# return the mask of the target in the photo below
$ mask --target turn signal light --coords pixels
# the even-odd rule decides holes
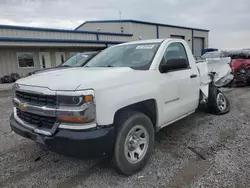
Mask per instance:
[[[58,117],[58,120],[65,122],[72,123],[88,123],[89,121],[83,118],[77,117]]]
[[[91,95],[87,95],[85,96],[84,97],[84,101],[87,102],[93,102],[93,96]]]

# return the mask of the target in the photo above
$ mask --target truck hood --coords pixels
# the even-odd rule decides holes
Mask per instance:
[[[49,68],[45,68],[41,70],[37,70],[30,73],[35,74],[41,73],[53,71],[65,69],[71,68],[73,67],[53,67]]]
[[[120,84],[125,84],[129,82],[130,74],[137,74],[136,71],[130,68],[109,68],[111,67],[105,68],[88,68],[82,67],[84,68],[76,68],[64,69],[55,71],[51,71],[32,75],[28,77],[18,80],[16,83],[25,85],[50,88],[48,89],[53,90],[75,91],[78,88],[91,89],[95,89],[103,87],[111,87]],[[136,81],[131,78],[131,82]],[[138,71],[141,72],[148,72],[146,71]]]

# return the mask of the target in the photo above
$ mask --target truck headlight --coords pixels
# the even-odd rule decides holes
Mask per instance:
[[[76,107],[79,107],[85,104],[95,103],[94,102],[94,91],[92,90],[87,90],[83,91],[67,92],[57,92],[57,100],[58,106]]]
[[[58,106],[80,106],[83,102],[83,96],[59,96],[57,97],[58,101]]]
[[[87,103],[87,104],[92,103],[94,102],[94,98],[93,95],[83,95],[79,96],[58,96],[57,98],[58,102],[58,106],[67,106],[74,107],[81,106]]]
[[[83,90],[85,91],[65,92],[57,92],[57,100],[58,106],[57,113],[57,117],[60,122],[70,123],[79,124],[89,123],[95,121],[96,116],[96,112],[94,96],[94,91],[92,90]]]

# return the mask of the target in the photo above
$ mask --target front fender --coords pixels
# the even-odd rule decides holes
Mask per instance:
[[[156,84],[146,82],[144,83],[140,83],[129,85],[121,86],[104,90],[96,91],[95,95],[96,97],[96,112],[97,116],[96,120],[98,125],[108,125],[113,124],[114,120],[115,113],[120,109],[127,106],[143,101],[151,99],[158,99],[158,95],[157,88]]]

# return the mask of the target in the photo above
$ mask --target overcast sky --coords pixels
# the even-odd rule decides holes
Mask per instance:
[[[74,29],[83,22],[87,20],[119,19],[119,9],[122,13],[122,19],[132,19],[170,24],[193,27],[201,28],[210,30],[209,46],[224,49],[250,48],[250,0],[176,0],[90,0],[0,0],[0,24],[31,26]]]

